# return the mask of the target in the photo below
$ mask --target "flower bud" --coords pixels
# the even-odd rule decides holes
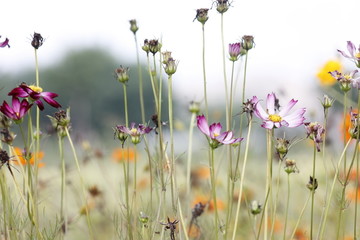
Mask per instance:
[[[234,62],[238,60],[241,54],[241,43],[239,42],[237,43],[229,44],[229,53],[230,57],[229,59]]]
[[[216,8],[218,12],[222,14],[226,12],[229,8],[230,4],[228,0],[216,0],[216,2],[217,8]]]
[[[290,141],[284,138],[277,138],[275,147],[276,153],[280,160],[283,160],[287,154],[289,149]]]
[[[145,213],[141,212],[140,211],[139,221],[143,224],[147,224],[149,220],[149,218]]]
[[[331,107],[332,107],[333,103],[334,103],[335,99],[331,99],[328,95],[325,94],[323,97],[323,100],[322,105],[324,109],[325,110]]]
[[[34,32],[32,42],[31,40],[31,45],[36,49],[37,49],[41,46],[42,46],[44,40],[40,33],[38,33]]]
[[[251,203],[250,208],[251,214],[255,215],[259,214],[262,210],[262,206],[257,202],[259,201],[253,200]]]
[[[158,40],[154,39],[152,40],[150,40],[149,43],[149,51],[154,55],[161,50],[162,45],[161,42],[160,44]]]
[[[175,59],[170,58],[167,62],[164,67],[165,71],[169,76],[173,75],[176,71],[177,69],[178,61],[173,60]]]
[[[149,43],[148,39],[145,39],[144,42],[144,46],[143,44],[142,48],[148,55],[149,51]]]
[[[318,184],[317,179],[310,176],[310,179],[307,185],[306,185],[309,190],[314,191],[318,188]]]
[[[205,23],[208,19],[209,18],[208,15],[208,10],[210,9],[204,8],[200,8],[202,9],[197,9],[196,12],[196,16],[194,20],[197,19],[200,23],[205,24]]]
[[[242,38],[242,48],[248,51],[249,50],[253,48],[254,46],[254,37],[249,35],[244,35]]]
[[[120,67],[116,69],[115,68],[116,77],[117,75],[117,80],[122,83],[126,83],[129,79],[129,73],[128,75],[129,67],[125,68],[120,65]]]
[[[192,101],[191,101],[189,106],[189,110],[191,113],[198,114],[200,111],[200,107],[198,102]]]
[[[129,21],[131,26],[130,25],[130,29],[135,35],[138,29],[139,29],[137,25],[137,21],[134,19],[133,19]]]
[[[299,172],[298,168],[297,170],[296,161],[294,160],[286,159],[285,162],[285,172],[289,174],[291,173],[295,173]]]

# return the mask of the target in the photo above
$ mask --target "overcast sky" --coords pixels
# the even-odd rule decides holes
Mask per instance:
[[[163,50],[171,51],[174,58],[180,60],[178,71],[173,77],[174,89],[178,92],[177,96],[187,101],[202,100],[201,36],[201,24],[194,20],[197,8],[211,8],[212,0],[119,0],[115,1],[109,0],[96,1],[72,0],[53,1],[47,0],[29,0],[13,1],[2,1],[0,12],[1,23],[0,28],[1,39],[10,38],[11,49],[0,49],[0,72],[15,72],[26,67],[33,67],[34,52],[30,45],[31,34],[35,31],[41,33],[46,40],[39,52],[40,68],[57,61],[68,51],[82,47],[99,46],[108,49],[115,56],[127,56],[130,61],[135,61],[135,49],[133,36],[129,29],[129,19],[137,19],[139,27],[138,38],[141,45],[145,38],[162,38]],[[300,1],[286,0],[234,0],[230,9],[224,15],[225,31],[225,44],[239,41],[243,35],[251,35],[255,37],[256,47],[249,53],[248,78],[249,98],[253,93],[264,99],[267,92],[286,90],[286,98],[297,98],[310,107],[319,96],[311,96],[318,84],[314,75],[327,60],[339,58],[336,49],[346,49],[347,39],[360,45],[359,18],[360,0],[304,0]],[[223,94],[223,87],[220,27],[220,16],[214,8],[209,13],[210,18],[205,25],[206,39],[209,97],[215,99]],[[145,54],[141,53],[142,62],[146,62]],[[228,63],[228,76],[230,76],[230,63]]]

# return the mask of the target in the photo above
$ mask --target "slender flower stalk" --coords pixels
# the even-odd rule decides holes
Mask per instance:
[[[252,125],[252,121],[250,118],[248,129],[248,133],[247,133],[244,159],[243,165],[241,173],[240,183],[239,190],[239,194],[238,199],[234,225],[233,230],[232,240],[235,240],[236,238],[236,232],[238,228],[237,227],[239,218],[239,214],[241,205],[241,201],[242,197],[243,189],[245,174],[247,161],[248,157],[248,153],[250,140]]]

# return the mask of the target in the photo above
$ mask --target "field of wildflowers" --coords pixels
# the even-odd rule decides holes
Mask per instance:
[[[360,64],[360,48],[349,40],[338,52],[345,59],[354,63],[352,70],[344,72],[339,61],[329,61],[317,75],[328,94],[314,97],[323,110],[320,119],[315,119],[298,100],[292,99],[281,103],[276,92],[270,92],[265,96],[249,96],[246,91],[248,57],[256,48],[254,36],[244,35],[238,43],[224,43],[223,19],[231,5],[228,0],[216,0],[212,8],[197,9],[194,21],[201,26],[203,49],[202,57],[203,89],[199,89],[203,98],[201,102],[191,101],[188,108],[188,129],[185,134],[178,134],[174,110],[172,82],[179,64],[170,51],[163,51],[161,39],[145,39],[140,47],[137,37],[138,26],[136,20],[130,20],[130,29],[136,48],[138,79],[132,79],[130,69],[121,65],[113,71],[117,82],[124,89],[118,101],[123,103],[124,116],[118,118],[124,120],[113,127],[113,135],[107,136],[117,142],[118,147],[112,151],[111,156],[103,155],[110,149],[98,149],[85,140],[80,144],[72,137],[71,106],[65,106],[57,100],[58,94],[43,89],[38,62],[38,53],[45,40],[40,33],[33,33],[31,44],[35,54],[35,83],[23,82],[15,86],[3,86],[8,98],[0,106],[1,141],[0,146],[0,189],[1,193],[0,216],[0,239],[215,239],[245,240],[250,239],[337,239],[359,239],[358,209],[360,197],[359,174],[359,139],[360,79],[357,75]],[[205,40],[205,29],[209,10],[217,11],[221,17],[222,56],[223,88],[225,92],[224,116],[220,123],[208,103]],[[142,69],[139,58],[140,53],[147,56],[147,73],[151,83],[152,99],[145,99]],[[337,111],[342,115],[339,130],[342,140],[333,140],[328,131]],[[128,99],[128,81],[138,81],[139,106],[134,106]],[[50,159],[56,159],[57,165],[47,166],[44,150],[46,146],[52,148]],[[47,118],[52,127],[51,131],[44,128],[43,115],[45,109],[55,112]],[[129,122],[129,111],[141,111],[141,122]],[[1,38],[0,51],[10,48],[11,40]],[[154,103],[151,116],[145,114],[145,102]],[[233,73],[237,63],[242,70],[238,80]],[[49,137],[56,139],[57,145],[44,144]],[[176,145],[185,145],[187,150],[183,152],[176,151]],[[229,75],[226,68],[230,64],[232,70]],[[241,102],[241,110],[235,108]]]

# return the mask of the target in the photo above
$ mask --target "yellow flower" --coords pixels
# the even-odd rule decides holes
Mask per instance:
[[[341,72],[342,68],[342,64],[337,60],[330,60],[326,62],[317,74],[317,76],[321,84],[322,85],[326,86],[330,86],[336,83],[337,80],[328,73],[336,70],[340,72]]]

